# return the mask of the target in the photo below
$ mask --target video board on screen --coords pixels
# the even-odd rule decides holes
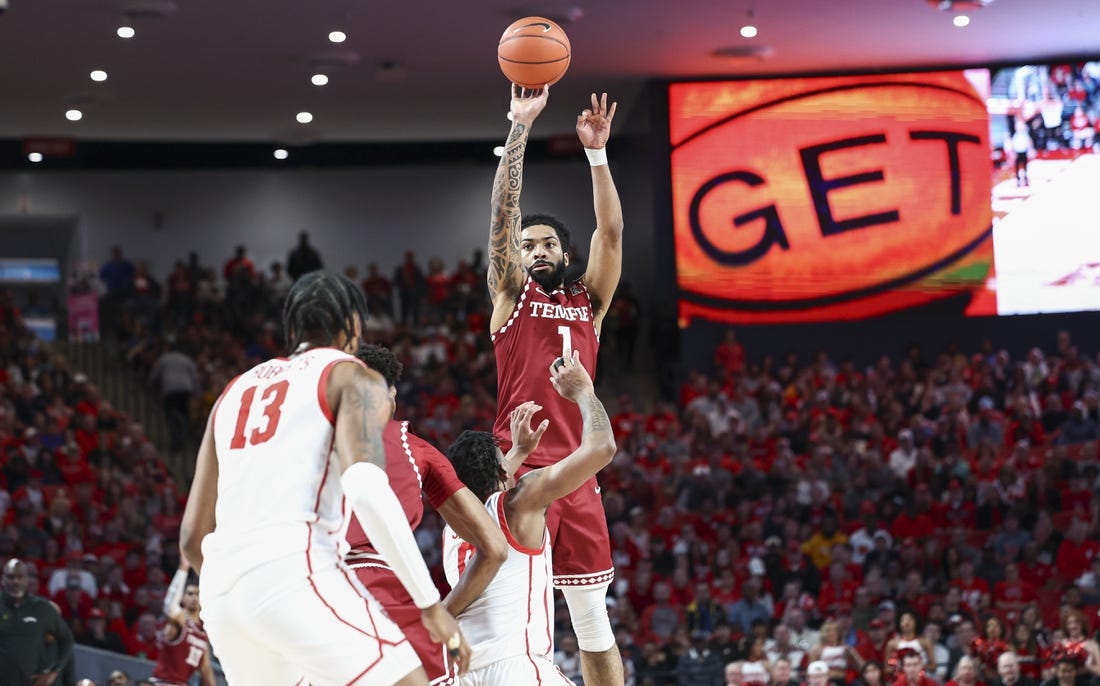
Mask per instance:
[[[1094,198],[1100,189],[1100,151],[1095,130],[1100,107],[1100,61],[1080,64],[893,74],[676,83],[668,87],[671,200],[681,324],[699,318],[732,323],[804,322],[865,318],[935,304],[972,316],[1100,309],[1100,222]]]

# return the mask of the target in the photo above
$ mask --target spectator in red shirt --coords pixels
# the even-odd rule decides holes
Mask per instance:
[[[931,535],[934,530],[934,522],[926,511],[919,510],[915,498],[911,498],[905,505],[903,510],[893,521],[890,532],[895,539],[903,540],[909,538],[921,538]]]
[[[894,682],[894,686],[938,686],[937,682],[925,675],[923,661],[920,655],[914,651],[908,650],[902,652],[899,658],[901,665],[901,673],[897,680]]]
[[[1086,540],[1088,524],[1078,519],[1073,519],[1068,532],[1059,547],[1055,561],[1055,567],[1059,575],[1069,579],[1075,579],[1081,575],[1090,568],[1092,559],[1100,553],[1100,543],[1094,540]]]
[[[1037,593],[1034,587],[1020,578],[1019,564],[1013,563],[1007,563],[1004,568],[1005,579],[995,584],[993,594],[994,607],[998,610],[1006,613],[1010,620],[1016,619],[1020,611],[1027,605],[1037,600]]]
[[[620,396],[619,405],[619,410],[611,419],[612,426],[617,443],[622,442],[625,437],[640,430],[643,416],[637,413],[632,399],[629,394],[624,394]]]
[[[886,622],[876,617],[870,621],[867,633],[861,636],[857,642],[855,649],[865,661],[877,662],[880,666],[885,660],[885,651],[888,639],[888,628]]]
[[[89,415],[79,415],[77,419],[79,425],[74,434],[75,443],[79,446],[81,454],[86,457],[99,446],[99,441],[98,432],[96,426],[96,417]]]
[[[958,479],[952,479],[948,484],[947,490],[943,495],[942,501],[933,508],[933,515],[936,525],[943,528],[973,528],[975,524],[975,504],[967,497],[962,484]]]
[[[54,596],[53,601],[59,606],[61,615],[73,626],[76,619],[82,622],[87,616],[93,605],[92,598],[81,587],[79,580],[75,578],[70,578],[64,590]]]
[[[1020,621],[1014,628],[1011,649],[997,658],[997,671],[1000,679],[994,681],[992,686],[1038,686],[1038,681],[1041,677],[1041,668],[1040,647],[1032,629],[1027,623]]]
[[[831,612],[839,605],[844,605],[850,608],[854,602],[856,590],[859,586],[858,582],[851,578],[845,563],[840,560],[832,560],[828,568],[828,577],[822,584],[818,599],[818,605],[827,612]]]
[[[376,263],[369,263],[367,267],[367,274],[361,285],[367,299],[369,310],[375,307],[393,317],[393,289],[392,282],[381,273]]]
[[[1010,648],[1007,642],[1008,636],[1004,622],[997,615],[989,615],[983,622],[980,636],[971,641],[969,652],[976,660],[980,678],[991,679],[997,672],[997,658]]]
[[[238,245],[235,249],[234,256],[226,262],[223,268],[223,276],[226,282],[232,282],[238,275],[238,270],[241,270],[240,278],[249,281],[255,280],[255,270],[253,262],[246,255],[246,249],[244,245]]]
[[[964,559],[959,566],[958,575],[949,584],[960,589],[963,603],[973,608],[981,608],[981,596],[990,592],[989,585],[985,580],[974,575],[974,566],[972,562]]]
[[[638,563],[631,576],[625,593],[625,597],[636,616],[640,616],[653,602],[653,592],[654,576],[652,572],[652,563],[646,559],[642,559]]]
[[[744,372],[745,362],[745,352],[743,347],[738,341],[734,329],[728,329],[725,334],[723,340],[717,347],[714,354],[714,363],[717,370],[725,376],[739,375]]]
[[[95,481],[95,474],[75,444],[70,444],[58,449],[59,460],[57,465],[67,485],[74,486],[82,481]]]
[[[435,323],[441,320],[443,312],[442,308],[447,301],[451,293],[452,287],[451,277],[445,272],[443,260],[433,257],[428,264],[428,273],[425,279],[427,290],[428,313],[431,322]]]
[[[159,657],[159,651],[157,641],[157,627],[155,615],[147,612],[141,614],[138,618],[133,629],[127,648],[130,655],[154,661]]]
[[[1019,565],[1021,578],[1037,589],[1044,587],[1054,577],[1054,568],[1040,556],[1041,550],[1037,542],[1033,541],[1026,544],[1023,548]]]
[[[898,593],[897,599],[900,606],[914,611],[920,616],[927,616],[929,607],[936,598],[924,591],[924,580],[919,569],[909,569],[905,574],[904,582]]]
[[[122,571],[122,567],[118,565],[112,565],[107,574],[103,584],[99,590],[99,597],[111,601],[118,601],[124,604],[128,604],[133,590],[124,582]]]

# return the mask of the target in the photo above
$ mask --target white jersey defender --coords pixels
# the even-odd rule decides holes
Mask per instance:
[[[459,678],[462,686],[490,686],[494,684],[573,684],[553,663],[553,600],[551,550],[548,530],[544,535],[542,547],[535,549],[525,547],[518,542],[509,529],[504,511],[504,492],[498,491],[487,499],[485,505],[490,515],[504,533],[509,546],[508,557],[486,590],[458,616],[458,622],[473,651],[468,673]],[[443,564],[448,583],[454,587],[474,552],[473,546],[458,537],[448,525],[443,532]]]
[[[346,517],[339,465],[333,451],[335,419],[326,399],[326,382],[335,365],[359,362],[352,356],[332,348],[315,348],[290,358],[277,358],[258,365],[228,384],[211,418],[218,468],[215,530],[202,541],[202,618],[231,684],[292,684],[303,674],[313,686],[334,683],[392,683],[415,669],[420,662],[401,632],[342,563]]]

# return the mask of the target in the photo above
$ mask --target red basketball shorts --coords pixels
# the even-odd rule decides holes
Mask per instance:
[[[559,589],[582,587],[608,586],[614,578],[614,570],[611,557],[610,540],[600,489],[596,477],[592,477],[574,492],[554,502],[548,510],[547,521],[552,549],[554,584]],[[524,465],[519,471],[517,477],[532,470]]]

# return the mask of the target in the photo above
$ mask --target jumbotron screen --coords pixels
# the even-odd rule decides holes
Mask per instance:
[[[1100,226],[1095,198],[1100,189],[1100,146],[1095,130],[1100,108],[1100,61],[1074,64],[894,74],[674,83],[668,86],[671,195],[681,325],[699,318],[732,323],[804,322],[865,318],[927,305],[972,316],[1100,309]]]

